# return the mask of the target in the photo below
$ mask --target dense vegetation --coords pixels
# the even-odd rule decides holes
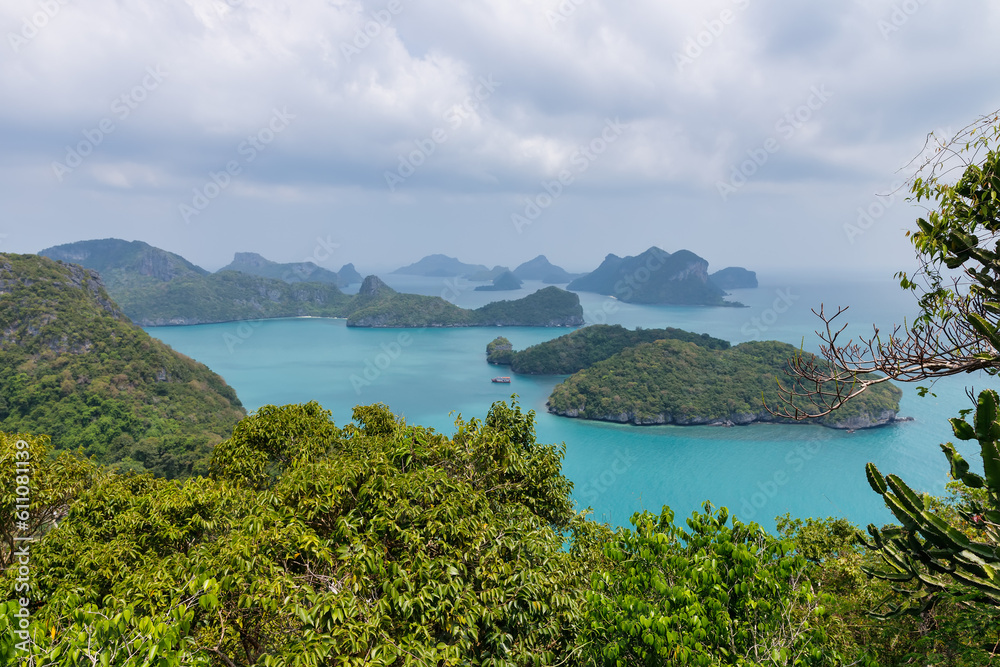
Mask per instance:
[[[610,295],[628,303],[656,304],[737,306],[741,304],[724,301],[725,291],[710,280],[707,270],[708,262],[690,251],[681,250],[671,254],[657,247],[651,247],[640,255],[622,258],[610,253],[596,270],[569,283],[566,289]]]
[[[583,312],[578,296],[555,287],[547,287],[519,300],[494,302],[474,310],[462,309],[439,297],[397,293],[373,275],[366,279],[352,304],[353,309],[348,317],[347,326],[370,327],[435,327],[468,326],[576,326],[583,324]]]
[[[590,325],[555,339],[531,346],[519,352],[511,351],[502,355],[492,354],[489,345],[487,349],[487,359],[490,363],[510,365],[513,372],[521,374],[568,375],[591,366],[640,343],[669,339],[690,342],[709,349],[720,350],[728,349],[731,344],[727,341],[670,327],[661,329],[642,329],[630,330],[620,325]]]
[[[83,449],[84,453],[103,463],[149,471],[166,476],[185,476],[201,469],[215,444],[229,435],[234,424],[245,414],[233,390],[207,367],[175,352],[131,323],[109,298],[96,273],[33,255],[0,255],[0,430],[50,434],[55,450]]]
[[[780,403],[777,379],[783,376],[789,359],[798,352],[793,346],[773,341],[744,343],[728,349],[712,349],[680,340],[660,340],[652,343],[641,343],[575,374],[556,387],[549,399],[549,411],[572,417],[643,424],[670,424],[745,423],[779,420],[764,407]],[[833,413],[817,420],[820,424],[840,428],[862,428],[883,423],[894,418],[899,406],[900,390],[889,384],[882,384]],[[802,408],[815,408],[803,398]]]
[[[15,527],[13,497],[4,494],[0,514],[0,663],[6,665],[226,666],[417,665],[899,665],[910,664],[987,665],[996,650],[999,609],[967,599],[945,600],[919,618],[874,619],[866,615],[883,596],[896,597],[889,585],[861,574],[878,556],[858,547],[855,528],[842,520],[780,520],[780,538],[707,505],[678,526],[670,509],[634,515],[631,527],[613,531],[572,511],[570,484],[560,471],[562,448],[535,443],[533,413],[498,402],[483,421],[458,419],[453,437],[405,424],[380,405],[354,408],[355,423],[339,429],[316,403],[264,408],[242,421],[214,453],[209,476],[179,481],[109,471],[69,455],[49,459],[45,437],[0,435],[0,482],[13,489],[13,462],[23,451],[32,462],[32,522]],[[29,589],[19,588],[15,536],[32,536]],[[936,504],[949,519],[955,518],[955,500]]]

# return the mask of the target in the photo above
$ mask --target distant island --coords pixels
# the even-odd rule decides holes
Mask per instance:
[[[566,284],[581,275],[569,273],[560,267],[552,264],[544,255],[540,255],[520,265],[512,273],[521,280],[538,280],[548,284]]]
[[[130,322],[106,291],[97,272],[35,255],[0,254],[0,330],[0,372],[5,380],[0,385],[0,431],[12,433],[50,433],[55,450],[81,450],[98,461],[125,470],[148,471],[165,477],[183,477],[206,472],[212,447],[230,435],[235,424],[246,414],[233,389],[207,367],[171,349]]]
[[[80,265],[99,272],[110,295],[132,321],[141,326],[185,325],[302,316],[347,318],[349,327],[545,326],[581,326],[584,322],[578,296],[552,286],[517,301],[499,301],[475,310],[462,309],[438,297],[398,293],[373,275],[365,279],[357,295],[346,295],[330,280],[341,275],[320,269],[309,263],[278,264],[253,253],[238,253],[229,268],[212,274],[175,254],[138,241],[103,239],[55,246],[39,253],[49,258]],[[314,267],[326,282],[297,282],[288,274]],[[351,275],[354,266],[346,264],[339,274]],[[508,272],[504,280],[518,281]]]
[[[558,327],[583,325],[583,310],[578,296],[555,287],[547,287],[519,300],[495,302],[474,310],[462,309],[439,297],[398,293],[375,276],[369,276],[365,280],[352,306],[346,325],[353,327],[461,327],[484,326],[519,326]]]
[[[672,254],[654,246],[637,256],[619,257],[610,253],[596,270],[569,283],[567,290],[593,292],[614,297],[624,302],[642,304],[677,305],[742,306],[738,302],[725,301],[726,291],[713,281],[708,273],[708,261],[687,250],[680,250]],[[748,277],[737,273],[726,274],[724,269],[723,276],[738,275],[740,280],[747,281]]]
[[[399,268],[391,273],[395,274],[412,275],[428,277],[469,277],[475,275],[479,275],[481,279],[491,280],[493,276],[490,269],[483,265],[474,265],[464,263],[455,258],[440,254],[434,254],[425,257],[415,263]],[[483,275],[489,275],[489,278],[482,278]]]
[[[318,266],[312,262],[279,263],[271,261],[256,253],[250,252],[236,252],[232,262],[218,271],[236,271],[242,273],[281,280],[287,283],[316,282],[335,285],[342,288],[361,282],[362,278],[352,263],[344,265],[339,273]]]
[[[505,266],[495,265],[492,269],[480,264],[467,264],[456,258],[441,254],[431,254],[412,264],[394,270],[392,274],[411,275],[429,277],[459,277],[478,282],[493,281],[507,272],[512,273],[515,278],[522,281],[541,281],[548,284],[565,284],[580,276],[576,274],[570,274],[563,269],[550,263],[544,255],[540,255],[520,265],[512,271]]]
[[[477,286],[474,291],[514,291],[522,288],[523,282],[511,272],[508,270],[495,277],[491,285]]]
[[[756,273],[741,267],[728,267],[710,275],[709,277],[712,283],[725,290],[734,289],[757,288],[758,284]]]
[[[567,375],[571,376],[555,387],[548,400],[548,411],[567,417],[643,425],[737,425],[782,421],[770,414],[764,404],[779,406],[777,379],[784,380],[787,361],[799,352],[794,346],[774,341],[744,343],[734,347],[724,340],[676,329],[629,330],[617,325],[592,325],[518,352],[505,337],[496,338],[487,345],[487,360],[491,363],[510,366],[513,373]],[[889,383],[876,385],[832,414],[814,421],[827,427],[842,429],[863,429],[895,422],[902,391]]]

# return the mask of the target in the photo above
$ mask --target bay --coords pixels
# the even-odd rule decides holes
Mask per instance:
[[[843,516],[860,525],[887,523],[893,518],[867,483],[863,466],[871,460],[885,473],[896,473],[917,489],[942,494],[949,475],[939,445],[952,437],[947,420],[972,405],[964,389],[997,386],[995,379],[982,375],[942,379],[931,388],[935,396],[919,397],[914,385],[905,385],[900,414],[914,421],[850,433],[808,424],[732,427],[639,427],[567,419],[546,413],[545,400],[562,377],[514,377],[510,385],[490,383],[490,378],[506,371],[485,363],[485,346],[497,335],[507,336],[517,350],[567,333],[566,329],[510,328],[428,329],[348,329],[344,320],[303,318],[181,327],[148,328],[149,333],[222,375],[251,411],[263,405],[319,401],[340,425],[349,422],[354,405],[382,402],[407,421],[451,434],[455,417],[483,419],[493,401],[506,400],[515,392],[522,406],[536,411],[538,442],[566,444],[564,472],[575,484],[574,498],[580,507],[592,507],[594,518],[623,526],[635,510],[659,511],[666,503],[682,518],[707,502],[727,507],[741,519],[774,528],[774,518],[787,512],[796,517]],[[819,340],[813,331],[822,323],[811,311],[823,304],[829,314],[839,306],[851,306],[841,317],[850,334],[870,334],[876,322],[887,331],[916,313],[913,296],[901,291],[892,278],[788,275],[766,275],[757,289],[733,290],[731,298],[743,302],[747,308],[640,306],[593,294],[579,293],[588,323],[617,323],[632,328],[677,327],[730,340],[780,340],[816,352]],[[384,280],[399,291],[438,295],[464,307],[477,307],[493,300],[519,298],[543,286],[533,282],[516,292],[476,292],[469,281],[389,275]],[[974,461],[978,452],[963,442],[959,449]]]

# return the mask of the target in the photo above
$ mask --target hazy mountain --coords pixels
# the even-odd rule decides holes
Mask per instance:
[[[708,262],[690,251],[682,250],[672,254],[653,246],[642,254],[622,258],[610,253],[595,271],[569,283],[567,290],[586,291],[613,296],[624,302],[654,304],[706,305],[739,305],[724,301],[725,291],[710,281],[707,270]]]
[[[352,263],[348,263],[343,266],[337,274],[339,287],[345,287],[362,282],[363,276],[357,271]]]
[[[520,289],[523,283],[511,271],[507,271],[494,278],[493,285],[477,286],[474,291],[512,291]]]
[[[758,284],[756,273],[741,267],[728,267],[710,275],[710,280],[718,286],[723,289],[757,288]]]
[[[513,272],[516,277],[522,280],[539,280],[551,284],[562,284],[567,283],[581,276],[577,274],[571,274],[559,267],[550,263],[544,255],[540,255],[535,258],[519,265]]]
[[[508,267],[497,265],[486,271],[480,271],[464,276],[471,281],[493,281],[499,276],[511,270]]]
[[[250,252],[239,252],[234,255],[234,261],[224,267],[219,272],[229,270],[264,277],[278,279],[287,283],[314,282],[339,285],[339,277],[337,273],[320,267],[311,262],[278,263],[267,259],[256,253]]]
[[[462,277],[489,272],[489,268],[483,265],[477,265],[465,264],[457,259],[440,254],[434,254],[425,257],[413,264],[394,270],[394,274],[416,275],[430,277]]]

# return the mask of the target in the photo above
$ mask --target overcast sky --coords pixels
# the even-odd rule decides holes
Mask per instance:
[[[758,271],[837,267],[889,275],[913,261],[904,233],[919,211],[902,198],[879,198],[909,175],[903,167],[922,150],[928,131],[946,136],[1000,105],[1000,3],[987,0],[864,0],[824,3],[778,0],[729,0],[680,3],[649,0],[300,0],[294,3],[277,0],[6,0],[1,4],[0,107],[0,250],[31,253],[59,243],[112,236],[147,241],[213,270],[229,262],[235,251],[254,251],[279,262],[313,258],[330,269],[352,261],[363,273],[407,264],[429,253],[446,253],[468,262],[514,266],[541,253],[570,270],[594,269],[607,253],[636,254],[654,244],[672,252],[686,247],[709,260],[712,270],[738,264]]]

